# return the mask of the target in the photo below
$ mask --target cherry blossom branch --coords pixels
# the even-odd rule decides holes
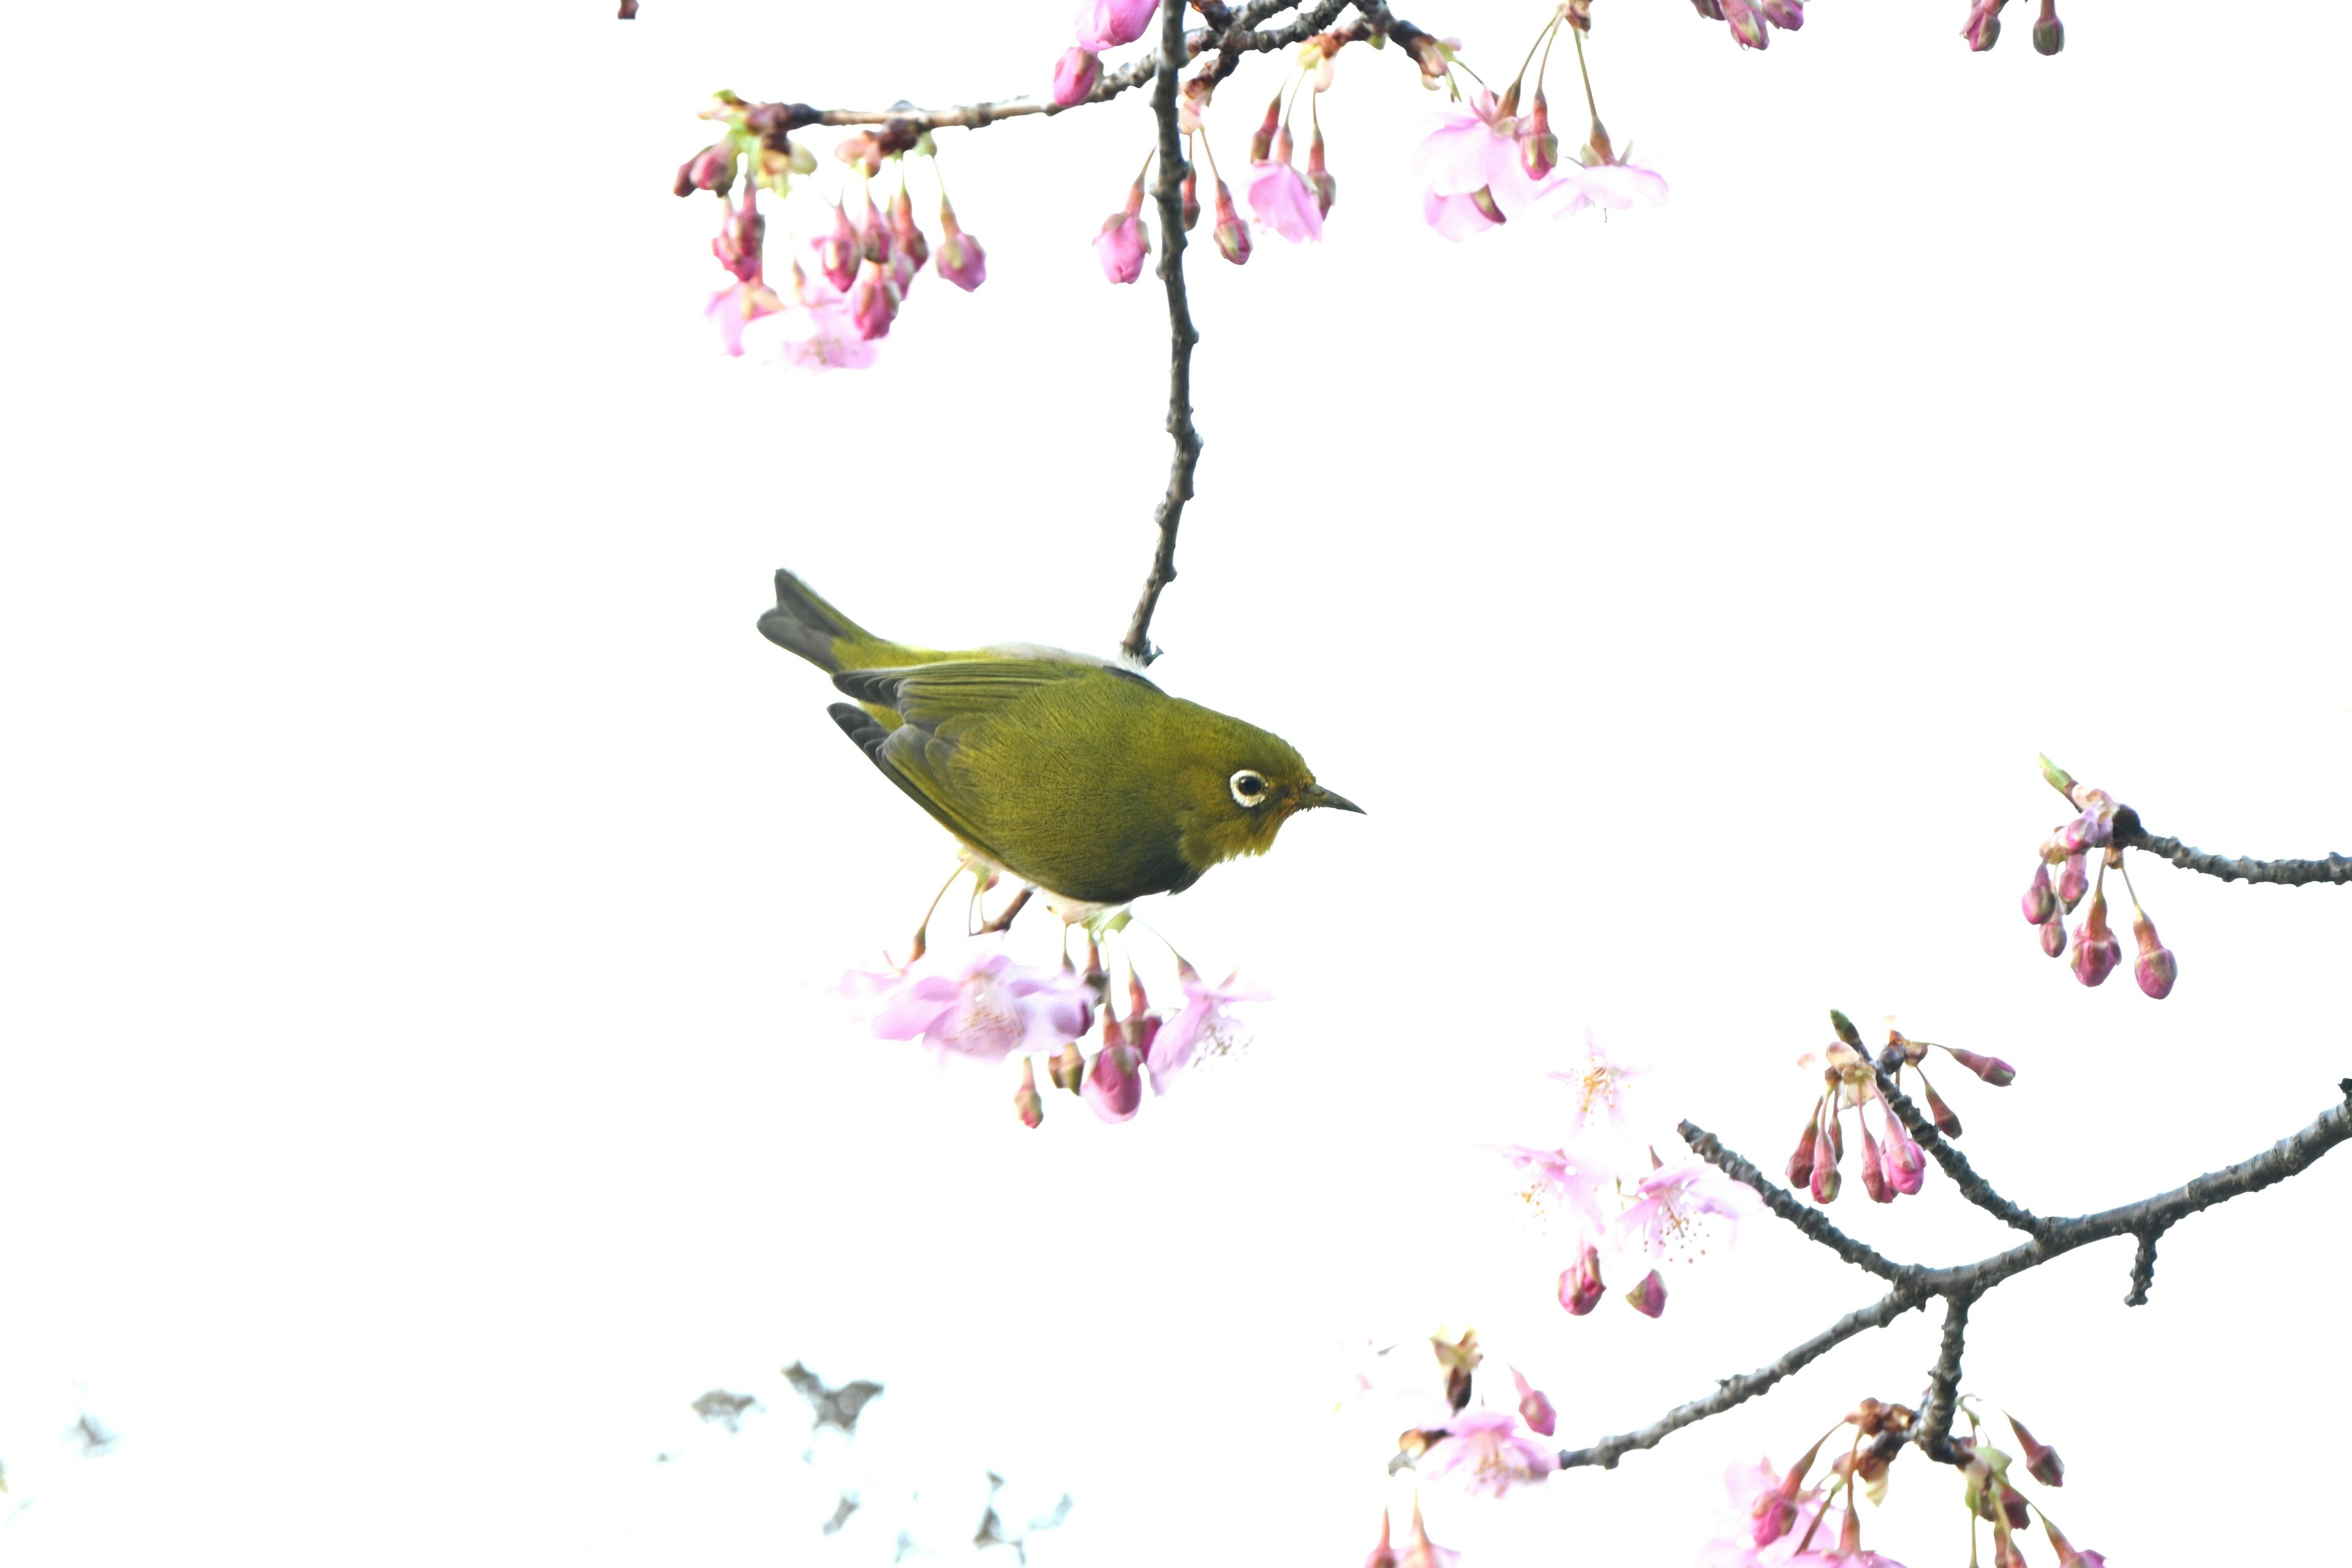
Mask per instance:
[[[1965,1198],[2015,1228],[2038,1236],[2045,1223],[2038,1216],[1999,1194],[1961,1153],[1897,1087],[1894,1076],[1883,1068],[1876,1069],[1878,1089],[1911,1135],[1936,1160]]]
[[[2164,859],[2176,867],[2223,879],[2291,886],[2316,882],[2342,885],[2352,881],[2352,858],[2336,851],[2320,859],[2259,860],[2219,856],[2183,845],[2179,839],[2150,833],[2132,807],[2117,805],[2113,818],[2113,842],[2120,847],[2143,850]]]
[[[1181,7],[1169,0],[1162,6],[1160,58],[1164,67],[1152,95],[1159,142],[1157,184],[1154,188],[1163,238],[1158,275],[1165,284],[1171,334],[1170,392],[1166,426],[1173,445],[1168,487],[1155,513],[1157,542],[1145,583],[1121,645],[1122,652],[1139,665],[1149,665],[1159,654],[1147,635],[1160,593],[1175,578],[1174,548],[1184,506],[1192,494],[1193,479],[1202,444],[1192,420],[1190,395],[1191,353],[1199,337],[1191,317],[1181,268],[1187,240],[1183,219],[1182,181],[1189,173],[1181,142],[1176,76],[1185,41]]]
[[[922,109],[903,101],[886,109],[819,109],[802,102],[756,105],[753,129],[780,135],[811,125],[833,127],[878,125],[887,128],[880,140],[885,153],[911,147],[921,132],[945,128],[980,129],[1008,119],[1053,114],[1108,100],[1154,79],[1167,59],[1171,70],[1203,53],[1215,56],[1202,69],[1218,80],[1230,74],[1243,54],[1274,52],[1295,45],[1325,29],[1350,0],[1318,0],[1303,7],[1295,0],[1260,1],[1234,14],[1219,5],[1230,25],[1183,31],[1181,8],[1174,7],[1181,41],[1173,56],[1164,47],[1103,74],[1094,89],[1077,102],[1064,106],[1034,94],[940,109]],[[1267,29],[1257,25],[1267,17],[1292,8],[1301,13],[1289,23]]]
[[[1696,1154],[1757,1191],[1772,1212],[1842,1258],[1891,1280],[1894,1288],[1877,1302],[1846,1315],[1760,1370],[1721,1381],[1716,1393],[1676,1407],[1649,1426],[1559,1454],[1560,1468],[1613,1468],[1624,1453],[1654,1447],[1670,1433],[1750,1400],[1847,1339],[1891,1323],[1903,1313],[1940,1296],[1948,1305],[1941,1350],[1931,1380],[1927,1414],[1914,1437],[1931,1457],[1950,1463],[1951,1399],[1959,1377],[1968,1312],[1977,1299],[2008,1279],[2084,1246],[2129,1234],[2138,1239],[2127,1306],[2144,1304],[2152,1278],[2155,1245],[2164,1231],[2185,1216],[2297,1175],[2336,1145],[2352,1140],[2352,1077],[2337,1085],[2343,1099],[2306,1126],[2254,1156],[2137,1202],[2080,1216],[2036,1220],[2030,1241],[1965,1266],[1937,1268],[1894,1263],[1836,1229],[1711,1134],[1685,1121],[1679,1131]]]
[[[1677,1406],[1658,1420],[1634,1431],[1602,1439],[1584,1448],[1562,1451],[1558,1458],[1561,1468],[1613,1468],[1624,1453],[1654,1447],[1674,1431],[1726,1411],[1761,1394],[1845,1341],[1870,1330],[1885,1327],[1903,1313],[1922,1306],[1927,1297],[1907,1287],[1899,1287],[1874,1303],[1849,1313],[1769,1364],[1751,1373],[1721,1380],[1716,1394]]]

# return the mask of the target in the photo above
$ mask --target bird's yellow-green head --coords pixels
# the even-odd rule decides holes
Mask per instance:
[[[892,643],[864,631],[784,572],[778,573],[778,605],[760,621],[764,635],[830,672],[837,689],[856,701],[831,707],[834,719],[893,783],[979,856],[1074,906],[1117,906],[1150,893],[1183,890],[1218,862],[1266,851],[1288,818],[1313,806],[1361,810],[1319,784],[1296,749],[1264,729],[1167,694],[1136,668],[1027,644],[950,653]]]

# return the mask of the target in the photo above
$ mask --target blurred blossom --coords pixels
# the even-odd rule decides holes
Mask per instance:
[[[1570,1085],[1574,1101],[1570,1118],[1571,1141],[1580,1140],[1600,1127],[1625,1140],[1634,1137],[1634,1126],[1630,1113],[1629,1085],[1651,1069],[1612,1058],[1601,1049],[1591,1029],[1587,1029],[1584,1062],[1566,1069],[1550,1071],[1547,1076]]]
[[[1247,1030],[1232,1010],[1234,1005],[1269,1001],[1269,994],[1237,984],[1238,971],[1215,986],[1206,984],[1189,963],[1179,956],[1179,978],[1186,1002],[1174,1017],[1160,1025],[1149,1043],[1148,1063],[1155,1093],[1165,1093],[1169,1083],[1194,1061],[1229,1055],[1247,1043]]]
[[[995,942],[977,942],[936,951],[897,973],[856,971],[844,984],[845,994],[872,997],[871,1032],[882,1039],[918,1039],[941,1054],[993,1062],[1016,1053],[1054,1052],[1086,1032],[1091,1015],[1091,998],[1075,971],[1034,969],[1015,963]]]
[[[1323,215],[1316,195],[1297,169],[1287,160],[1255,163],[1244,192],[1256,219],[1279,236],[1293,242],[1321,240]]]
[[[1159,0],[1087,0],[1079,6],[1073,25],[1076,42],[1084,49],[1097,52],[1127,44],[1141,37],[1157,10]]]
[[[1739,1220],[1761,1204],[1754,1190],[1726,1176],[1695,1154],[1645,1174],[1634,1186],[1632,1203],[1612,1226],[1612,1236],[1625,1250],[1654,1259],[1690,1261],[1713,1249],[1725,1249],[1734,1239]]]
[[[1700,1550],[1699,1568],[1776,1568],[1794,1556],[1799,1543],[1812,1531],[1825,1503],[1822,1488],[1791,1485],[1801,1477],[1780,1473],[1767,1458],[1751,1465],[1731,1467],[1725,1474],[1726,1500],[1716,1538]]]
[[[1520,1172],[1526,1180],[1520,1194],[1537,1218],[1548,1220],[1562,1213],[1573,1215],[1581,1225],[1599,1231],[1609,1222],[1601,1197],[1613,1184],[1613,1177],[1604,1165],[1569,1154],[1569,1151],[1515,1144],[1498,1146],[1496,1151]]]
[[[1075,47],[1066,51],[1057,60],[1052,76],[1051,99],[1058,107],[1067,108],[1086,100],[1098,86],[1101,77],[1100,60],[1094,52]]]
[[[1558,1468],[1557,1452],[1524,1433],[1515,1414],[1482,1410],[1458,1415],[1443,1428],[1444,1439],[1436,1443],[1420,1469],[1432,1479],[1454,1479],[1472,1492],[1501,1497],[1513,1487],[1542,1479]]]
[[[743,335],[748,323],[783,309],[782,300],[762,283],[739,282],[713,296],[705,312],[719,330],[723,353],[740,358],[744,353]]]
[[[1429,196],[1468,196],[1484,190],[1492,200],[1494,222],[1514,216],[1535,200],[1541,187],[1521,164],[1517,116],[1507,112],[1493,94],[1481,88],[1471,92],[1465,108],[1450,107],[1438,110],[1439,124],[1423,140],[1414,154],[1413,171]]]

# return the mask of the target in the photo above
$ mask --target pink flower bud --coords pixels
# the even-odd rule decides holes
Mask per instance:
[[[1179,103],[1179,130],[1181,135],[1192,135],[1201,129],[1201,116],[1211,102],[1213,86],[1206,78],[1196,76],[1186,80],[1181,90]]]
[[[1399,1568],[1400,1559],[1391,1544],[1390,1520],[1384,1509],[1379,1541],[1365,1561],[1364,1568]]]
[[[861,252],[859,237],[844,209],[836,205],[835,229],[818,246],[819,267],[836,290],[847,293],[856,280]]]
[[[1521,1421],[1531,1430],[1544,1436],[1553,1436],[1556,1430],[1556,1412],[1546,1395],[1540,1391],[1533,1388],[1514,1366],[1511,1371],[1519,1399],[1517,1407]]]
[[[1144,197],[1144,180],[1139,174],[1133,184],[1123,210],[1106,218],[1097,239],[1097,257],[1108,279],[1115,283],[1132,283],[1140,275],[1143,260],[1149,250],[1149,239],[1139,218]]]
[[[1924,1185],[1925,1153],[1905,1127],[1890,1116],[1884,1152],[1888,1181],[1895,1194],[1915,1196]]]
[[[1076,16],[1074,29],[1078,42],[1089,49],[1099,50],[1124,45],[1141,37],[1157,10],[1159,0],[1086,0]]]
[[[1215,201],[1216,223],[1213,234],[1215,244],[1225,258],[1236,265],[1246,264],[1251,253],[1252,244],[1247,229],[1239,220],[1228,188],[1221,177],[1217,184]]]
[[[1923,1091],[1935,1123],[1945,1137],[1957,1139],[1962,1134],[1962,1123],[1940,1096],[1922,1076]]]
[[[2065,857],[2063,870],[2057,887],[2059,900],[2067,912],[2072,912],[2089,888],[2089,879],[2084,852],[2077,851]]]
[[[1817,1130],[1812,1169],[1811,1174],[1810,1190],[1816,1203],[1824,1204],[1835,1201],[1842,1184],[1837,1167],[1839,1156],[1838,1146],[1830,1130],[1835,1125],[1832,1112],[1823,1118],[1824,1125]]]
[[[2063,1486],[2064,1466],[2056,1450],[2038,1441],[2012,1415],[2007,1418],[2027,1456],[2029,1471],[2039,1482],[2054,1488]]]
[[[747,184],[741,206],[730,206],[719,234],[712,240],[712,251],[723,266],[741,282],[754,282],[762,277],[762,243],[766,220],[758,213],[751,187]]]
[[[713,144],[696,154],[680,166],[674,184],[674,193],[682,198],[697,189],[712,190],[723,195],[731,189],[738,163],[738,154],[730,138]]]
[[[2095,987],[2104,983],[2121,961],[2120,942],[2107,927],[2106,908],[2103,889],[2094,893],[2085,918],[2074,935],[2073,973],[2083,985]]]
[[[2033,47],[2039,54],[2047,57],[2060,53],[2063,47],[2063,26],[2056,12],[2055,0],[2042,0],[2040,15],[2032,31]]]
[[[1328,172],[1325,142],[1318,124],[1315,129],[1310,144],[1308,161],[1308,181],[1315,188],[1322,213],[1327,216],[1330,206],[1336,199],[1336,182]]]
[[[1995,1087],[2005,1087],[2014,1080],[2016,1072],[2012,1066],[2000,1059],[1958,1048],[1946,1047],[1942,1048],[1958,1062],[1982,1080]]]
[[[1802,0],[1757,0],[1758,8],[1773,26],[1784,30],[1800,30],[1803,24]]]
[[[1791,1187],[1803,1187],[1811,1181],[1816,1154],[1820,1110],[1817,1105],[1813,1115],[1806,1123],[1798,1143],[1786,1166],[1786,1176]]]
[[[2038,926],[2045,924],[2057,910],[2058,901],[2053,889],[2046,862],[2037,862],[2036,872],[2021,901],[2021,910],[2028,923]]]
[[[1559,1298],[1561,1305],[1572,1315],[1587,1315],[1597,1306],[1604,1289],[1597,1249],[1586,1238],[1575,1265],[1561,1273],[1559,1285]]]
[[[916,270],[919,270],[927,262],[930,254],[928,240],[915,221],[909,193],[902,186],[892,201],[888,220],[891,236],[898,252],[908,258]]]
[[[2135,976],[2143,992],[2153,999],[2161,1000],[2168,996],[2177,980],[2178,970],[2177,960],[2171,951],[2161,945],[2152,922],[2136,908],[2133,928],[2137,948],[2137,957],[2135,963]]]
[[[1520,165],[1531,179],[1541,181],[1557,166],[1559,160],[1559,138],[1549,131],[1548,103],[1543,90],[1538,86],[1529,111],[1521,121],[1517,135]]]
[[[1051,93],[1052,100],[1059,107],[1067,108],[1086,100],[1094,93],[1101,79],[1100,59],[1094,52],[1074,47],[1063,54],[1057,61],[1053,73]]]
[[[1861,1128],[1864,1147],[1861,1175],[1866,1194],[1874,1203],[1891,1203],[1893,1196],[1883,1166],[1879,1143],[1865,1123]]]
[[[1996,44],[2000,30],[1998,14],[2006,0],[1973,0],[1972,7],[1961,36],[1968,41],[1972,52],[1982,52],[1991,49]]]
[[[1255,163],[1267,162],[1279,122],[1282,97],[1278,90],[1270,102],[1259,127],[1253,134],[1250,144],[1250,162]]]
[[[1033,1130],[1041,1125],[1043,1118],[1042,1100],[1035,1083],[1033,1058],[1024,1057],[1021,1081],[1013,1098],[1016,1112],[1024,1125]]]
[[[1105,1045],[1093,1060],[1082,1087],[1082,1098],[1102,1121],[1120,1123],[1134,1117],[1140,1104],[1143,1091],[1140,1057],[1121,1039]]]
[[[880,215],[868,198],[856,227],[862,258],[887,268],[892,254],[892,237]]]
[[[1665,1303],[1666,1293],[1660,1275],[1654,1268],[1637,1286],[1625,1295],[1626,1301],[1644,1316],[1654,1319],[1662,1315]]]
[[[2046,955],[2054,959],[2063,953],[2066,944],[2066,936],[2061,914],[2054,910],[2050,919],[2042,925],[2039,935],[2041,948]]]
[[[887,336],[901,301],[901,292],[883,268],[868,262],[857,275],[847,300],[851,321],[861,338],[869,341]]]
[[[1184,230],[1189,233],[1194,229],[1202,208],[1198,199],[1197,171],[1189,168],[1180,185],[1181,198]]]
[[[961,229],[951,208],[943,195],[940,215],[943,236],[939,250],[940,276],[967,291],[974,290],[986,279],[986,255],[979,241]]]
[[[1763,20],[1746,0],[1717,0],[1723,17],[1735,38],[1742,47],[1763,49],[1769,46],[1769,33]]]
[[[1049,1077],[1055,1087],[1075,1093],[1080,1092],[1085,1074],[1086,1060],[1075,1042],[1066,1042],[1049,1066]]]
[[[2105,1558],[2099,1552],[2075,1549],[2045,1512],[2041,1516],[2053,1547],[2059,1555],[2059,1568],[2105,1568]]]

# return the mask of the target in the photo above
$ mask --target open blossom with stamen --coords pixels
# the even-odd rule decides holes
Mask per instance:
[[[876,362],[877,348],[859,333],[848,312],[845,298],[822,278],[807,279],[796,265],[782,310],[747,325],[740,342],[753,357],[813,371],[867,368]]]
[[[1546,1076],[1570,1085],[1575,1100],[1570,1120],[1573,1142],[1599,1124],[1622,1138],[1633,1136],[1629,1110],[1628,1086],[1650,1069],[1614,1058],[1602,1050],[1591,1030],[1587,1030],[1585,1061],[1570,1068],[1550,1071]]]
[[[1086,1032],[1092,1011],[1092,995],[1074,970],[1051,971],[1018,965],[996,945],[979,942],[956,951],[933,952],[899,973],[859,972],[845,981],[844,992],[870,995],[875,1005],[871,1031],[881,1039],[918,1039],[942,1054],[993,1062],[1017,1053],[1052,1053]]]
[[[1604,1164],[1570,1155],[1569,1151],[1513,1144],[1497,1146],[1497,1152],[1521,1172],[1527,1181],[1520,1194],[1537,1216],[1547,1219],[1563,1214],[1574,1216],[1581,1225],[1599,1231],[1609,1220],[1602,1207],[1601,1194],[1612,1184],[1612,1177]]]
[[[1557,1453],[1523,1432],[1515,1415],[1502,1412],[1482,1411],[1459,1414],[1443,1428],[1444,1437],[1432,1449],[1423,1473],[1433,1479],[1454,1479],[1472,1491],[1500,1497],[1514,1486],[1541,1480],[1558,1468]]]
[[[1270,1000],[1267,993],[1237,984],[1237,971],[1220,984],[1210,985],[1180,956],[1179,975],[1186,1004],[1174,1017],[1159,1026],[1150,1040],[1147,1061],[1155,1092],[1164,1093],[1170,1081],[1199,1058],[1205,1059],[1227,1055],[1246,1042],[1247,1031],[1231,1010],[1234,1005]]]
[[[1644,1175],[1635,1185],[1631,1204],[1612,1225],[1612,1234],[1622,1247],[1654,1259],[1690,1259],[1729,1246],[1740,1219],[1759,1206],[1761,1200],[1753,1189],[1723,1174],[1695,1154]]]

